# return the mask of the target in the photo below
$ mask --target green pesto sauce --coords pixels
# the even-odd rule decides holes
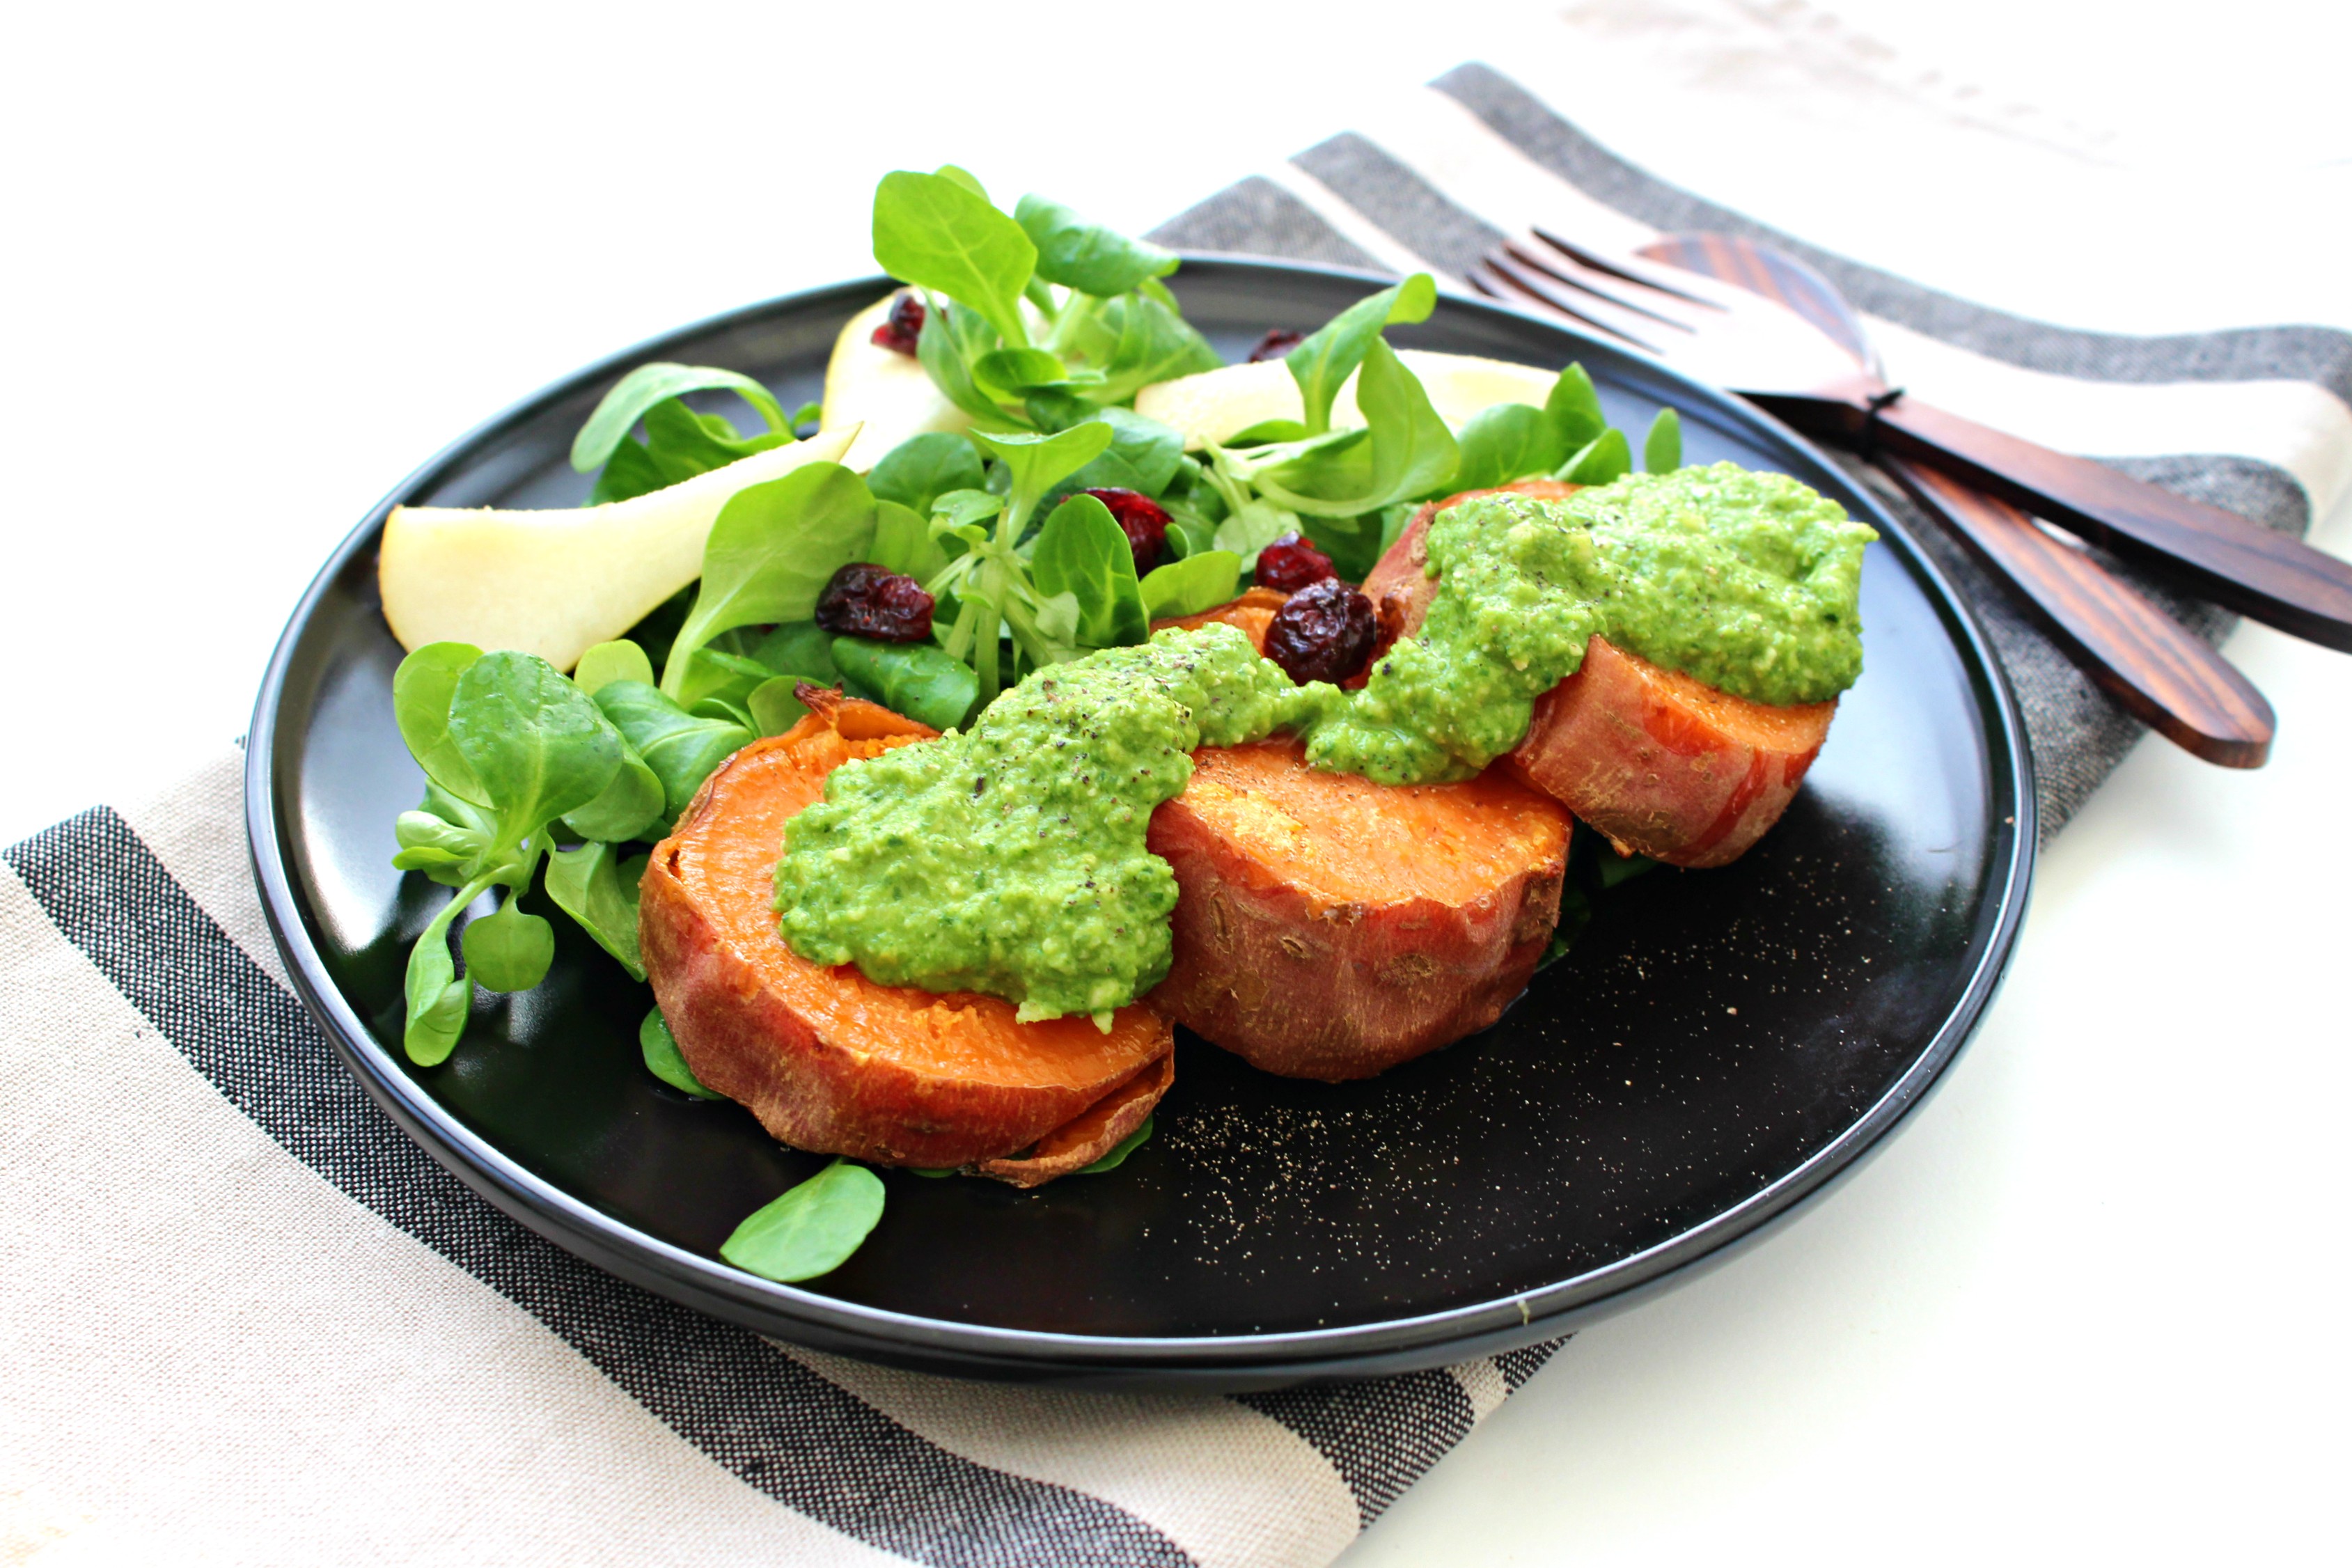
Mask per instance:
[[[1315,764],[1395,784],[1468,777],[1519,742],[1537,696],[1578,668],[1592,634],[1728,691],[1772,704],[1822,700],[1851,686],[1862,668],[1857,601],[1863,548],[1875,534],[1791,478],[1722,466],[1631,478],[1555,502],[1512,496],[1474,499],[1439,515],[1427,536],[1430,562],[1442,584],[1419,635],[1399,642],[1360,692],[1292,682],[1233,626],[1172,632],[1035,672],[990,707],[971,730],[844,765],[829,777],[824,799],[791,820],[774,885],[782,938],[803,957],[824,964],[853,963],[877,983],[992,994],[1018,1003],[1024,1020],[1088,1012],[1100,1022],[1166,975],[1177,888],[1171,868],[1144,847],[1150,812],[1188,783],[1193,748],[1241,744],[1282,729],[1304,730]]]
[[[1172,951],[1168,921],[1179,894],[1171,867],[1144,847],[1151,811],[1185,787],[1195,747],[1238,745],[1298,721],[1315,687],[1298,689],[1235,627],[1161,632],[1147,645],[1105,650],[1034,673],[985,710],[971,730],[841,766],[828,777],[824,800],[792,818],[774,881],[782,937],[803,958],[824,964],[852,963],[877,983],[989,993],[1016,1002],[1024,1020],[1084,1012],[1107,1016],[1166,975]]]
[[[1578,668],[1592,635],[1743,698],[1778,705],[1827,700],[1852,685],[1862,670],[1858,593],[1864,547],[1876,534],[1796,479],[1726,464],[1632,477],[1556,501],[1503,495],[1473,499],[1438,515],[1427,534],[1430,569],[1442,584],[1418,635],[1401,641],[1352,698],[1319,700],[1307,752],[1315,765],[1394,784],[1471,776],[1518,742],[1529,724],[1534,699]]]

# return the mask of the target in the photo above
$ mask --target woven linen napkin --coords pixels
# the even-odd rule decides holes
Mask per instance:
[[[382,1563],[1308,1565],[1325,1563],[1550,1357],[1554,1345],[1407,1376],[1235,1397],[1084,1394],[954,1383],[814,1355],[696,1315],[588,1267],[505,1217],[432,1162],[365,1098],[287,989],[248,879],[236,756],[227,752],[160,794],[95,808],[6,850],[0,876],[0,1547],[12,1561]],[[2053,402],[2127,418],[2116,391],[2161,383],[2221,407],[2244,383],[2288,381],[2340,402],[2352,395],[2352,338],[2323,329],[2276,329],[2155,340],[2106,337],[2005,317],[1811,248],[1652,177],[1592,142],[1543,98],[1495,68],[1465,65],[1369,133],[1339,136],[1184,213],[1160,237],[1181,245],[1454,274],[1502,231],[1541,217],[1620,246],[1663,229],[1729,228],[1789,244],[1852,292],[1921,395],[1991,379],[2028,435]],[[1951,551],[1938,551],[1981,608],[2026,704],[2049,823],[2062,821],[2116,761],[2136,732]],[[2127,462],[2135,472],[2294,531],[2330,499],[2263,454],[2189,452]],[[2221,618],[2188,605],[2209,636]]]
[[[1444,74],[1416,100],[1390,107],[1374,132],[1339,134],[1184,213],[1152,236],[1169,246],[1275,255],[1400,272],[1424,268],[1455,279],[1485,252],[1537,222],[1600,247],[1627,251],[1665,232],[1719,231],[1769,242],[1813,264],[1862,314],[1895,384],[1930,402],[2053,447],[2102,458],[2133,476],[2298,536],[2344,492],[2352,449],[2352,333],[2326,326],[2267,326],[2152,338],[2088,331],[2019,317],[1936,291],[1811,244],[1653,175],[1601,146],[1538,93],[1494,67],[1473,62]],[[2021,704],[2036,770],[2042,836],[2054,834],[2145,732],[2018,611],[2005,591],[1886,480],[1849,454],[1832,453],[1905,521],[1978,610]],[[2094,553],[2210,642],[2225,637],[2237,618],[2097,552]],[[2149,454],[2143,433],[2158,414],[2164,428],[2198,431],[2198,448]],[[2204,440],[2257,435],[2261,452],[2217,450]]]

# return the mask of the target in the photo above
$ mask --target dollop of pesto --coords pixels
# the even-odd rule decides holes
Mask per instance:
[[[1470,776],[1517,744],[1528,728],[1535,699],[1578,668],[1592,635],[1741,697],[1776,705],[1827,700],[1853,684],[1862,668],[1858,598],[1864,548],[1876,533],[1793,478],[1722,464],[1633,476],[1555,501],[1506,494],[1472,499],[1437,515],[1426,537],[1430,569],[1441,583],[1420,632],[1397,643],[1359,693],[1318,700],[1307,754],[1315,765],[1397,784]]]
[[[1436,517],[1427,548],[1440,587],[1419,635],[1401,640],[1357,693],[1318,683],[1297,688],[1234,626],[1162,632],[1146,645],[1101,651],[1034,673],[960,732],[842,766],[828,777],[825,798],[791,820],[774,885],[782,938],[806,960],[854,964],[878,983],[982,992],[1017,1002],[1023,1020],[1088,1012],[1098,1021],[1160,981],[1171,964],[1174,874],[1145,844],[1151,811],[1185,787],[1195,747],[1239,745],[1282,729],[1304,731],[1314,764],[1400,784],[1470,776],[1519,742],[1538,696],[1577,668],[1593,635],[1740,696],[1776,704],[1824,700],[1850,686],[1862,668],[1858,599],[1863,547],[1876,535],[1794,479],[1724,465],[1630,478],[1554,502],[1511,495],[1474,499]]]
[[[1319,689],[1297,687],[1237,629],[1216,625],[1160,633],[1146,645],[1104,650],[1035,672],[982,712],[971,730],[843,765],[828,777],[824,799],[792,818],[773,882],[782,935],[797,954],[820,964],[853,963],[877,983],[987,993],[1017,1002],[1023,1021],[1087,1012],[1108,1027],[1108,1013],[1164,978],[1172,956],[1168,920],[1179,895],[1171,868],[1144,847],[1151,810],[1183,790],[1195,747],[1239,745],[1299,721]]]

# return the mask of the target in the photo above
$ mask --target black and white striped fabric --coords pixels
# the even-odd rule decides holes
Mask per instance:
[[[239,844],[241,758],[230,753],[152,801],[90,810],[7,849],[0,887],[0,1029],[8,1089],[0,1358],[9,1366],[7,1459],[59,1500],[49,1508],[237,1562],[805,1562],[1012,1568],[1048,1563],[1166,1567],[1326,1562],[1549,1357],[1549,1346],[1421,1374],[1230,1398],[1072,1394],[955,1383],[813,1355],[673,1306],[552,1247],[456,1182],[367,1100],[282,982]]]
[[[2299,536],[2345,488],[2352,426],[2352,333],[2332,326],[2261,326],[2151,338],[2081,331],[2012,315],[1933,290],[1822,247],[1652,175],[1596,142],[1537,92],[1492,66],[1473,63],[1447,71],[1413,101],[1383,106],[1376,133],[1340,133],[1208,200],[1160,227],[1153,237],[1174,247],[1271,255],[1399,271],[1426,268],[1454,279],[1507,235],[1541,222],[1601,247],[1628,250],[1663,233],[1720,230],[1771,242],[1817,266],[1861,311],[1894,381],[1927,400],[2057,447],[2103,458],[2132,475]],[[1874,472],[1847,464],[1909,524],[1978,607],[2020,697],[2035,756],[2044,836],[2062,826],[2144,732],[2014,610],[2005,593]],[[2236,618],[2108,559],[2107,563],[2207,638],[2219,642]],[[2150,450],[2151,429],[2197,442],[2176,450]]]
[[[508,1219],[438,1168],[362,1094],[287,989],[250,884],[242,839],[239,759],[229,754],[151,797],[93,809],[6,850],[0,878],[0,1542],[82,1543],[126,1561],[662,1563],[1311,1565],[1327,1562],[1550,1357],[1554,1345],[1411,1376],[1233,1398],[1091,1394],[958,1384],[817,1356],[698,1316],[589,1268]],[[1541,217],[1622,246],[1661,230],[1708,227],[1769,236],[1822,265],[1867,311],[1902,379],[1931,397],[1990,375],[2021,430],[2051,438],[2034,413],[2063,403],[2077,433],[2151,405],[2101,397],[2115,389],[2294,383],[2339,405],[2352,396],[2352,336],[2328,329],[2270,329],[2149,341],[2069,331],[1968,305],[1780,235],[1631,167],[1509,76],[1478,64],[1454,69],[1370,134],[1340,135],[1184,213],[1160,237],[1186,246],[1455,273],[1502,232]],[[2027,703],[2049,822],[2062,821],[2129,745],[2133,730],[1958,560]],[[2134,455],[2133,471],[2294,531],[2308,522],[2315,484],[2256,449]],[[2213,636],[2221,618],[2184,606]]]

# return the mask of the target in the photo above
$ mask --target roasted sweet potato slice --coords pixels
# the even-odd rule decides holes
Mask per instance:
[[[1562,803],[1624,853],[1639,853],[1681,868],[1714,868],[1736,859],[1780,817],[1826,737],[1836,702],[1779,707],[1745,700],[1594,638],[1580,668],[1538,700],[1528,734],[1505,763],[1517,776]],[[1365,582],[1381,626],[1379,651],[1420,627],[1439,586],[1426,573],[1426,528],[1437,511],[1483,491],[1471,491],[1423,508]],[[1580,488],[1553,481],[1526,481],[1502,489],[1557,500]]]
[[[814,710],[785,734],[747,746],[708,779],[671,835],[656,847],[643,883],[640,937],[649,980],[685,1058],[702,1083],[747,1105],[773,1136],[797,1147],[885,1164],[933,1168],[980,1166],[1036,1152],[997,1173],[1027,1186],[1092,1162],[1147,1116],[1171,1078],[1172,1027],[1146,1005],[1119,1008],[1107,1035],[1086,1017],[1017,1024],[1013,1004],[989,996],[875,984],[852,966],[822,967],[797,957],[777,934],[771,880],[788,818],[818,799],[832,768],[935,733],[873,704],[803,689]]]
[[[1178,1021],[1270,1073],[1333,1081],[1368,1077],[1490,1025],[1525,987],[1557,921],[1570,820],[1555,802],[1496,773],[1466,783],[1398,787],[1308,768],[1296,741],[1195,752],[1195,772],[1183,794],[1156,809],[1147,843],[1173,867],[1180,888],[1171,974],[1146,998]]]
[[[1270,588],[1252,586],[1233,601],[1195,615],[1153,621],[1150,629],[1155,632],[1174,628],[1194,628],[1212,624],[1227,624],[1242,629],[1262,654],[1267,631],[1275,614],[1287,599],[1287,595]]]
[[[1732,696],[1683,673],[1662,668],[1595,637],[1579,670],[1538,700],[1528,733],[1505,763],[1518,776],[1559,801],[1620,848],[1686,868],[1716,867],[1736,859],[1780,816],[1826,737],[1836,702],[1776,707]]]
[[[1106,1156],[1143,1124],[1173,1080],[1174,1058],[1171,1052],[1068,1123],[1040,1139],[1034,1148],[1021,1157],[983,1161],[979,1167],[982,1173],[1023,1187],[1031,1187],[1085,1168]]]

